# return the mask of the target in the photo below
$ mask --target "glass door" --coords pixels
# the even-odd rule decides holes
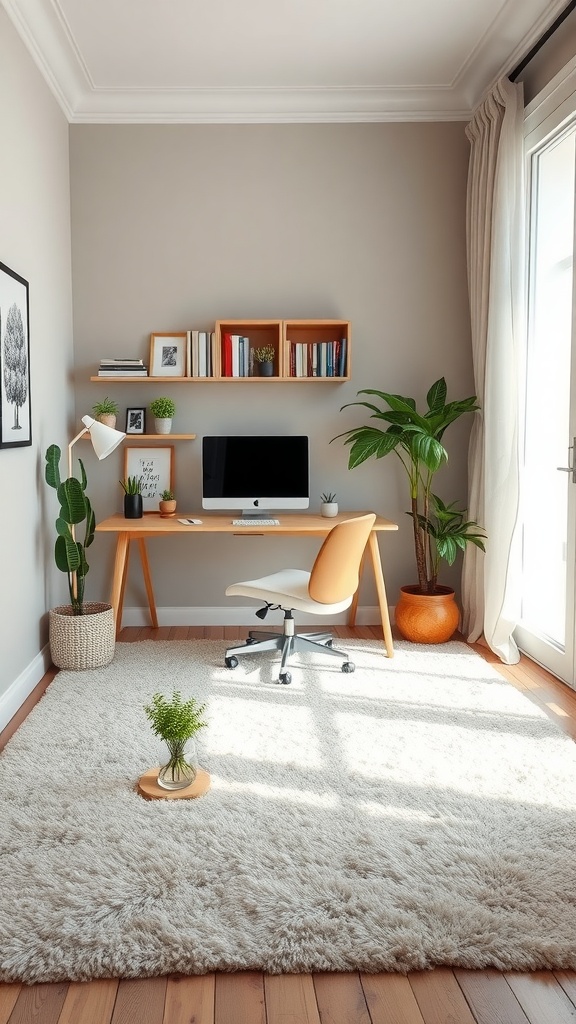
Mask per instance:
[[[576,493],[576,331],[574,273],[575,257],[576,116],[566,116],[566,108],[546,119],[527,139],[529,202],[528,340],[526,362],[525,425],[522,515],[523,521],[523,563],[521,623],[514,634],[520,649],[574,687],[575,683]]]

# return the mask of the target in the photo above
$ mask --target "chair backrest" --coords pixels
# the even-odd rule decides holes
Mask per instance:
[[[328,534],[314,562],[309,583],[309,594],[312,600],[325,604],[332,604],[345,600],[353,595],[358,587],[361,561],[371,531],[376,518],[373,513],[339,522]]]

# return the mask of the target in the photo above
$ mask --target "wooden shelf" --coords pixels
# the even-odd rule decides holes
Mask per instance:
[[[165,442],[171,440],[191,440],[196,439],[197,435],[195,434],[177,434],[173,433],[165,434],[154,433],[150,434],[140,434],[126,433],[126,440],[135,441],[141,440],[144,441],[161,441]],[[89,434],[87,434],[80,440],[90,440]]]

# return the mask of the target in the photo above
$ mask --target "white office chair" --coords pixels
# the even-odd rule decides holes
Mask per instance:
[[[251,630],[245,643],[230,648],[226,651],[225,664],[230,670],[238,666],[238,656],[264,651],[282,651],[278,682],[286,684],[291,683],[291,675],[287,667],[289,656],[296,651],[319,651],[343,659],[342,672],[353,672],[355,667],[346,653],[332,648],[332,637],[330,633],[295,634],[293,610],[328,616],[335,615],[350,607],[359,583],[359,574],[363,553],[376,517],[373,513],[346,520],[334,526],[325,539],[310,572],[298,569],[284,569],[258,579],[235,583],[226,589],[226,595],[254,598],[264,602],[264,607],[255,614],[263,619],[270,608],[281,608],[284,613],[283,634]]]

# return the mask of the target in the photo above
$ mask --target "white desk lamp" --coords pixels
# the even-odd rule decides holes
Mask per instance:
[[[72,448],[77,441],[89,432],[93,448],[99,460],[103,460],[116,449],[126,436],[124,432],[119,431],[87,415],[81,418],[85,426],[71,441],[68,446],[68,475],[72,477]]]

